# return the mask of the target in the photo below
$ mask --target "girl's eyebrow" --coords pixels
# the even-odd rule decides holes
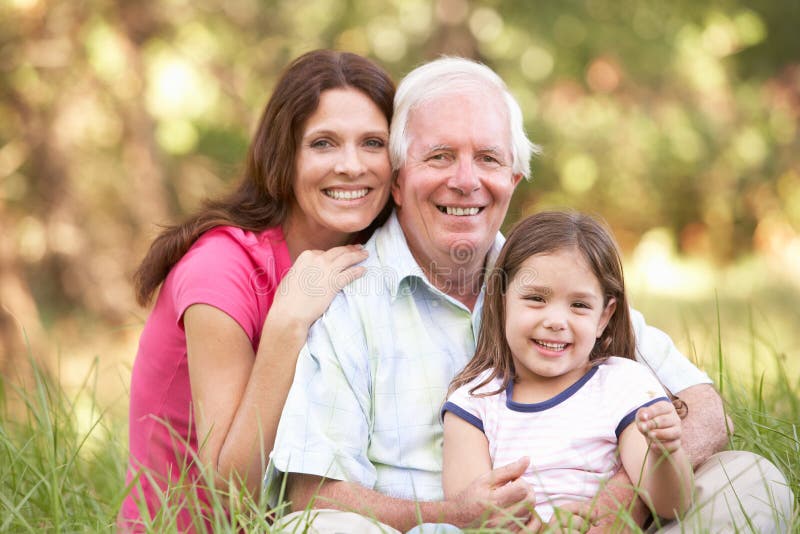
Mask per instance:
[[[532,284],[527,284],[522,280],[520,287],[521,291],[525,292],[536,293],[541,294],[546,296],[552,294],[552,290],[550,287]]]
[[[578,291],[576,292],[571,292],[570,295],[571,298],[574,298],[586,300],[599,297],[595,292],[588,292]]]

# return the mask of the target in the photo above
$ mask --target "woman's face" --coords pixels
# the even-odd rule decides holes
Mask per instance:
[[[293,204],[289,217],[293,230],[303,229],[316,238],[338,234],[350,234],[364,229],[373,221],[387,202],[390,189],[391,171],[388,150],[389,125],[385,116],[373,101],[363,93],[353,88],[337,88],[324,91],[320,96],[318,107],[305,124],[297,154]]]

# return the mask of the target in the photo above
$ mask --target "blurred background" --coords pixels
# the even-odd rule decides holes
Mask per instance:
[[[501,74],[523,106],[529,136],[545,150],[533,163],[533,180],[518,188],[506,225],[544,207],[572,207],[604,216],[622,245],[634,304],[675,339],[681,349],[712,371],[723,362],[758,380],[784,365],[791,379],[800,381],[800,45],[800,3],[796,0],[565,0],[561,1],[345,0],[268,1],[264,0],[0,0],[0,372],[7,377],[22,377],[28,356],[50,365],[67,388],[82,384],[96,362],[100,394],[115,411],[125,412],[131,362],[146,313],[133,302],[131,275],[160,226],[177,222],[208,196],[223,192],[237,179],[251,132],[280,70],[298,54],[324,46],[370,55],[399,79],[417,64],[446,52],[480,59]],[[755,361],[765,347],[770,359]]]

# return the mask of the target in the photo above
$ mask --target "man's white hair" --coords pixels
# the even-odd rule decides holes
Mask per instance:
[[[443,57],[417,67],[406,75],[400,83],[395,94],[393,121],[390,129],[389,150],[393,169],[397,170],[404,165],[410,143],[408,132],[409,117],[414,108],[426,102],[445,96],[454,96],[468,91],[482,95],[493,92],[501,96],[506,107],[511,135],[512,169],[513,174],[521,174],[526,178],[530,178],[530,160],[533,154],[541,153],[540,147],[529,140],[524,129],[522,112],[519,105],[508,89],[505,83],[495,72],[485,65],[475,61],[459,57]]]

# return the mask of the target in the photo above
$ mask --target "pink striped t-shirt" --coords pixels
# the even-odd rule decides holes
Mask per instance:
[[[536,497],[536,510],[545,522],[550,520],[553,506],[572,501],[587,501],[593,499],[605,481],[615,474],[621,465],[617,453],[617,442],[621,432],[634,420],[637,409],[667,398],[663,387],[648,368],[633,360],[613,357],[589,371],[569,388],[547,401],[531,404],[513,402],[513,383],[498,394],[482,397],[475,396],[468,392],[488,376],[489,371],[453,392],[443,407],[443,412],[449,411],[481,430],[487,437],[492,466],[502,466],[529,455],[531,463],[523,478],[533,486]],[[495,379],[474,393],[496,391],[502,384],[501,380]]]

